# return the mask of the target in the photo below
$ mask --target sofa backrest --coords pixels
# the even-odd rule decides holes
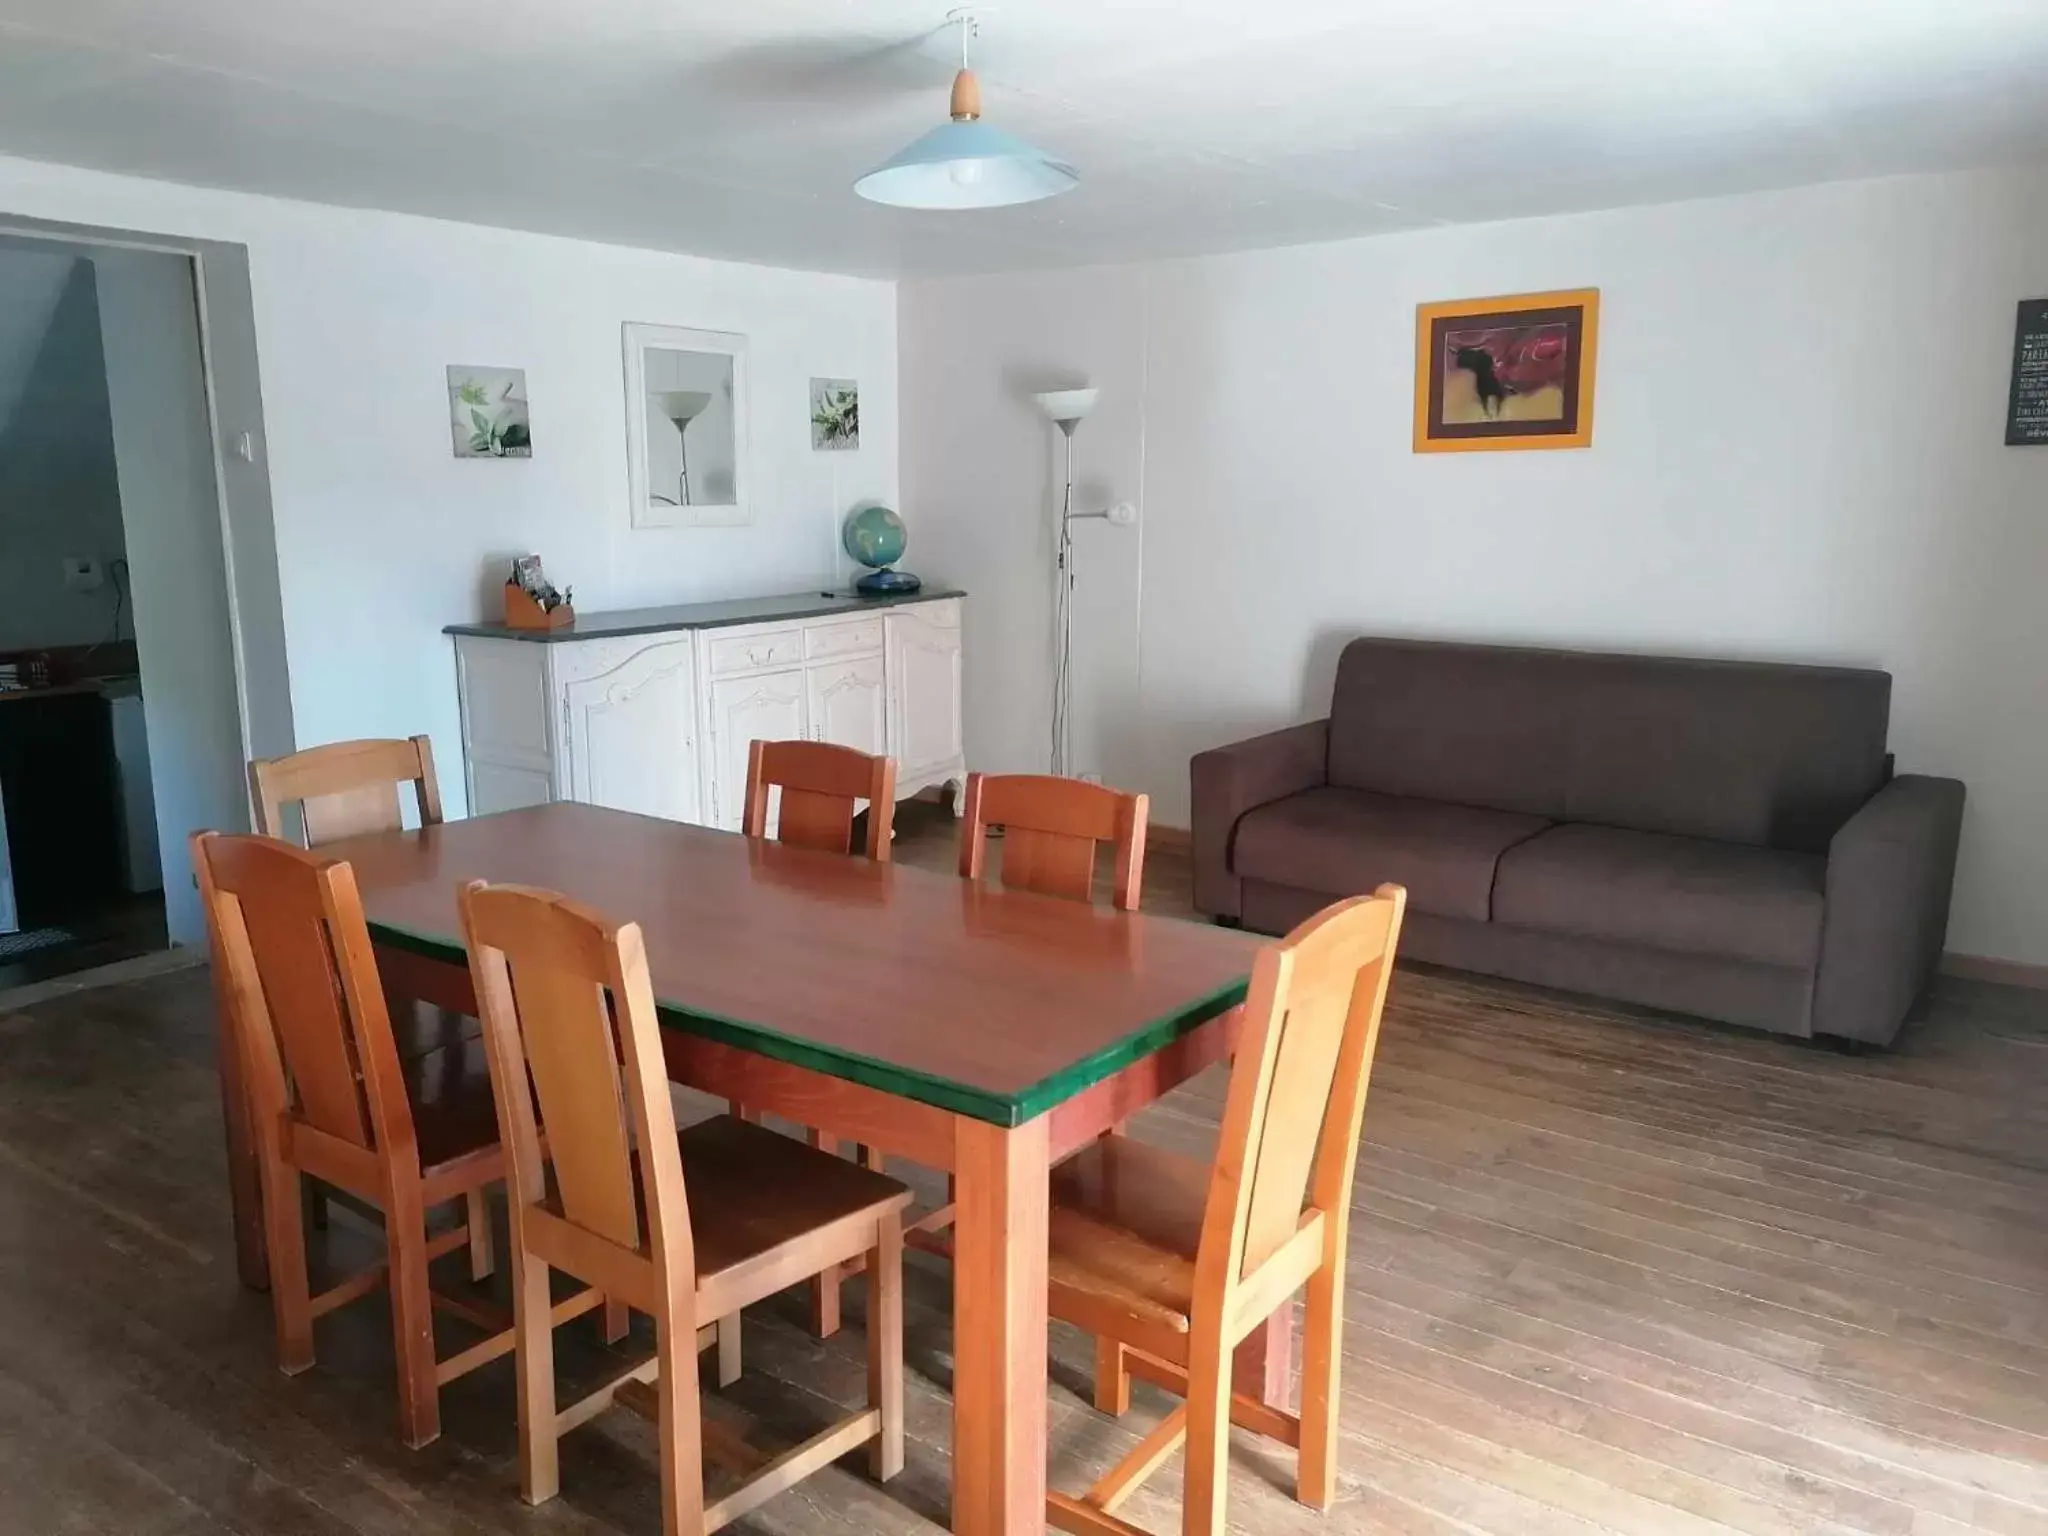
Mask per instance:
[[[1340,660],[1331,714],[1329,778],[1332,784],[1591,823],[1821,853],[1836,829],[1884,783],[1890,676],[1879,671],[1363,638],[1347,644]]]

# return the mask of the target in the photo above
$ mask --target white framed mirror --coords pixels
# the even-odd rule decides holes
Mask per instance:
[[[641,528],[744,525],[752,520],[748,499],[747,342],[742,335],[631,322],[623,326],[632,527]]]

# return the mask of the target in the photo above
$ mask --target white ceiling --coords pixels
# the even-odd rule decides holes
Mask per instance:
[[[801,267],[901,276],[1189,254],[1904,171],[2048,158],[2048,0],[1015,0],[982,8],[985,117],[1078,165],[1082,189],[1046,204],[976,213],[911,214],[861,203],[852,180],[942,116],[954,45],[939,25],[951,0],[80,0],[0,0],[0,152],[201,183]]]

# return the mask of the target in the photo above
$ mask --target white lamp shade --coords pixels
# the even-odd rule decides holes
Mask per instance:
[[[871,201],[911,209],[953,210],[1000,207],[1036,201],[1072,190],[1080,180],[1077,171],[1020,139],[974,119],[942,123],[854,184],[857,194]]]
[[[711,395],[706,391],[669,391],[656,393],[655,398],[663,415],[679,426],[698,417],[710,405]]]
[[[1043,392],[1034,395],[1034,400],[1049,420],[1065,425],[1076,422],[1088,415],[1098,400],[1100,391],[1094,387]]]

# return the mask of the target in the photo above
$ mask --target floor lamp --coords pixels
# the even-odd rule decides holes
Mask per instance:
[[[1135,521],[1135,509],[1128,503],[1118,503],[1105,510],[1075,512],[1073,505],[1073,438],[1076,427],[1098,401],[1099,389],[1084,388],[1037,393],[1033,398],[1043,414],[1059,428],[1065,441],[1065,467],[1056,546],[1054,633],[1056,650],[1050,746],[1050,773],[1066,777],[1072,772],[1070,734],[1073,631],[1073,592],[1076,578],[1073,522],[1082,519],[1102,519],[1122,527]]]
[[[676,428],[679,438],[680,470],[678,486],[679,498],[675,505],[688,506],[692,504],[692,494],[688,476],[687,453],[687,426],[706,410],[711,400],[711,394],[701,391],[669,391],[656,394],[659,407]]]

